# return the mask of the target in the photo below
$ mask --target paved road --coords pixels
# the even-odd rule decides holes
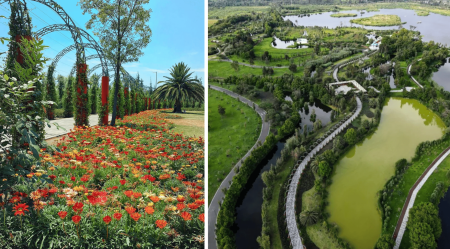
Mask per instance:
[[[228,189],[235,174],[234,168],[241,166],[241,162],[249,156],[251,151],[255,148],[259,140],[263,144],[270,131],[270,123],[265,121],[266,112],[255,103],[231,91],[216,86],[210,85],[210,88],[224,93],[230,96],[235,98],[239,97],[240,101],[247,104],[252,107],[254,103],[255,105],[255,109],[257,113],[261,116],[262,122],[262,126],[260,135],[257,142],[255,144],[247,153],[234,167],[227,176],[222,182],[215,194],[208,209],[208,249],[217,249],[217,246],[215,232],[215,226],[217,218],[218,213],[220,209],[219,202],[223,200],[224,196],[225,196],[222,190],[224,188]]]
[[[360,113],[362,109],[362,103],[360,99],[356,97],[357,102],[357,106],[356,110],[353,115],[342,124],[338,127],[318,145],[312,150],[307,155],[301,162],[299,159],[298,163],[297,168],[290,182],[287,196],[286,201],[286,219],[289,236],[292,248],[297,249],[304,248],[302,242],[297,225],[295,214],[295,201],[296,193],[301,174],[306,166],[319,151],[327,144],[331,141],[351,123]]]
[[[64,118],[50,121],[51,124],[57,123],[58,124],[66,130],[61,129],[57,130],[56,126],[52,125],[49,129],[47,125],[45,128],[45,139],[47,139],[59,136],[66,134],[70,132],[71,131],[69,130],[74,128],[75,120],[72,116],[72,118]],[[89,122],[90,126],[94,126],[98,124],[98,114],[94,114],[96,115],[90,115],[89,118]],[[109,122],[111,119],[111,114],[109,117]]]
[[[404,204],[401,215],[397,223],[396,228],[394,232],[393,237],[395,240],[395,244],[394,249],[399,249],[406,227],[409,217],[409,211],[414,205],[417,194],[431,175],[440,164],[450,153],[450,146],[440,154],[430,165],[419,178],[410,190],[407,198]]]

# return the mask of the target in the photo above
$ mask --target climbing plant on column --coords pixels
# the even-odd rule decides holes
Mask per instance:
[[[99,102],[99,88],[98,84],[100,77],[98,74],[93,74],[90,78],[91,88],[90,86],[89,93],[89,101],[91,112],[89,113],[94,114],[95,114],[98,112]],[[101,95],[100,97],[100,102],[101,100]]]

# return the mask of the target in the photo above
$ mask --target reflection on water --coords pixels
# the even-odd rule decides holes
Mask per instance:
[[[322,123],[322,127],[328,124],[331,120],[331,113],[332,109],[329,107],[321,103],[320,100],[316,99],[312,105],[310,103],[308,109],[302,108],[299,112],[301,118],[301,122],[300,126],[303,133],[303,129],[304,125],[307,125],[308,132],[309,131],[313,130],[313,126],[314,122],[313,123],[310,119],[312,112],[312,110],[314,110],[316,115],[316,120],[320,119]]]
[[[381,232],[381,218],[377,208],[377,192],[382,189],[387,180],[394,174],[394,163],[401,158],[411,159],[414,154],[416,147],[420,142],[437,139],[442,136],[445,126],[440,118],[416,100],[400,98],[391,98],[386,101],[381,117],[379,126],[375,133],[354,147],[341,158],[337,164],[332,180],[332,184],[329,188],[329,205],[327,210],[330,214],[329,222],[335,222],[340,228],[340,236],[349,241],[356,249],[372,249]]]
[[[291,48],[288,47],[291,46],[295,44],[295,42],[293,41],[283,41],[278,38],[278,37],[275,36],[273,37],[274,41],[272,43],[272,47],[280,49],[291,49]],[[308,46],[306,45],[300,45],[300,44],[298,41],[299,47],[298,45],[298,49],[304,48],[308,48]],[[296,49],[297,48],[292,48],[292,49]]]
[[[275,150],[268,157],[252,175],[248,181],[243,192],[237,202],[236,212],[237,212],[236,220],[234,227],[236,238],[236,242],[237,248],[247,249],[260,249],[259,245],[256,240],[257,237],[261,235],[262,225],[262,220],[261,211],[263,200],[262,195],[262,191],[264,187],[264,184],[261,177],[263,172],[270,170],[271,164],[275,165],[276,161],[281,155],[281,151],[284,147],[286,143],[278,142]]]
[[[446,249],[450,248],[450,236],[448,236],[450,233],[450,211],[449,213],[450,207],[450,193],[448,189],[443,199],[442,198],[439,204],[439,217],[441,218],[441,222],[442,232],[440,237],[438,241],[438,249]]]
[[[443,87],[444,90],[449,91],[450,91],[450,81],[449,83],[450,75],[450,65],[449,60],[447,57],[446,63],[438,69],[438,71],[433,73],[432,76],[432,80],[439,84],[439,85]]]

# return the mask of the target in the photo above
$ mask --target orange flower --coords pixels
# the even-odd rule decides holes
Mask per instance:
[[[177,207],[178,210],[182,210],[187,206],[183,203],[179,203],[178,202]]]
[[[157,226],[158,227],[161,229],[162,229],[167,225],[167,221],[163,220],[157,220],[155,223]]]
[[[81,220],[81,216],[77,215],[76,215],[72,217],[73,222],[76,224],[78,224]]]
[[[14,212],[15,211],[14,215],[16,216],[18,215],[22,215],[22,217],[25,213],[25,211],[30,211],[27,209],[29,206],[25,204],[17,204],[17,205],[13,207]]]
[[[183,196],[179,195],[177,197],[177,201],[179,202],[183,202],[187,199]]]
[[[140,218],[141,216],[141,214],[136,212],[131,214],[130,213],[130,217],[137,222]]]
[[[136,211],[137,210],[133,207],[129,206],[124,209],[130,214],[130,215]]]
[[[203,222],[204,222],[204,213],[203,213],[199,215],[198,219]]]
[[[188,206],[190,209],[194,210],[198,208],[199,206],[195,203],[189,203]]]
[[[118,221],[122,218],[122,214],[120,213],[116,213],[112,216]]]
[[[171,188],[174,192],[178,192],[179,191],[179,187],[171,187]]]
[[[141,197],[142,195],[142,194],[138,192],[134,192],[133,195],[134,198],[137,199]]]
[[[170,177],[170,175],[168,174],[163,174],[159,176],[159,179],[162,180],[169,179]]]
[[[145,208],[145,212],[150,215],[154,213],[155,210],[151,207],[150,206],[146,206]]]
[[[181,215],[182,218],[186,221],[191,220],[191,216],[192,217],[190,213],[186,212],[182,212]]]
[[[150,196],[150,199],[155,203],[157,203],[159,200],[160,199],[156,196]]]
[[[133,196],[133,191],[131,190],[127,190],[129,191],[124,191],[124,193],[127,197],[131,198],[132,194]]]

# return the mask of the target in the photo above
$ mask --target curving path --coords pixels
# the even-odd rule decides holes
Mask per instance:
[[[238,62],[239,65],[255,68],[264,68],[262,67],[271,68],[269,67],[274,68],[290,68],[287,66],[265,66],[253,65],[245,63]],[[211,59],[209,60],[215,61],[228,62],[232,63],[233,61],[231,59],[227,58],[228,59]]]
[[[423,86],[411,75],[410,71],[412,64],[412,63],[409,65],[408,66],[407,72],[408,74],[415,83],[421,88],[423,88]],[[417,60],[419,61],[423,59],[421,59],[421,58]]]
[[[356,96],[357,107],[352,116],[348,118],[338,127],[329,135],[323,140],[313,149],[305,156],[301,162],[299,159],[297,168],[290,181],[289,186],[286,203],[286,213],[285,213],[287,225],[289,236],[291,242],[292,248],[297,249],[304,248],[302,242],[297,225],[295,214],[295,198],[298,185],[301,175],[303,171],[306,166],[319,151],[327,144],[331,141],[353,121],[360,113],[362,109],[362,103],[360,99]]]
[[[450,154],[450,146],[440,154],[430,165],[419,178],[412,187],[409,192],[398,221],[393,236],[395,240],[395,244],[394,249],[399,249],[407,224],[409,217],[409,211],[414,205],[415,199],[418,193],[427,180],[444,159]]]
[[[225,195],[222,189],[228,189],[230,186],[233,178],[236,174],[234,169],[241,166],[241,162],[249,156],[251,152],[256,146],[258,142],[264,143],[264,142],[270,131],[270,123],[265,121],[266,112],[255,103],[233,92],[223,88],[216,86],[210,85],[210,88],[224,93],[232,97],[237,98],[239,97],[240,101],[247,104],[252,107],[253,103],[255,106],[255,111],[261,116],[262,122],[262,126],[260,136],[255,144],[244,156],[234,167],[227,176],[222,182],[215,194],[208,208],[208,249],[217,249],[217,246],[215,232],[215,227],[218,213],[220,209],[219,201],[222,201]]]

